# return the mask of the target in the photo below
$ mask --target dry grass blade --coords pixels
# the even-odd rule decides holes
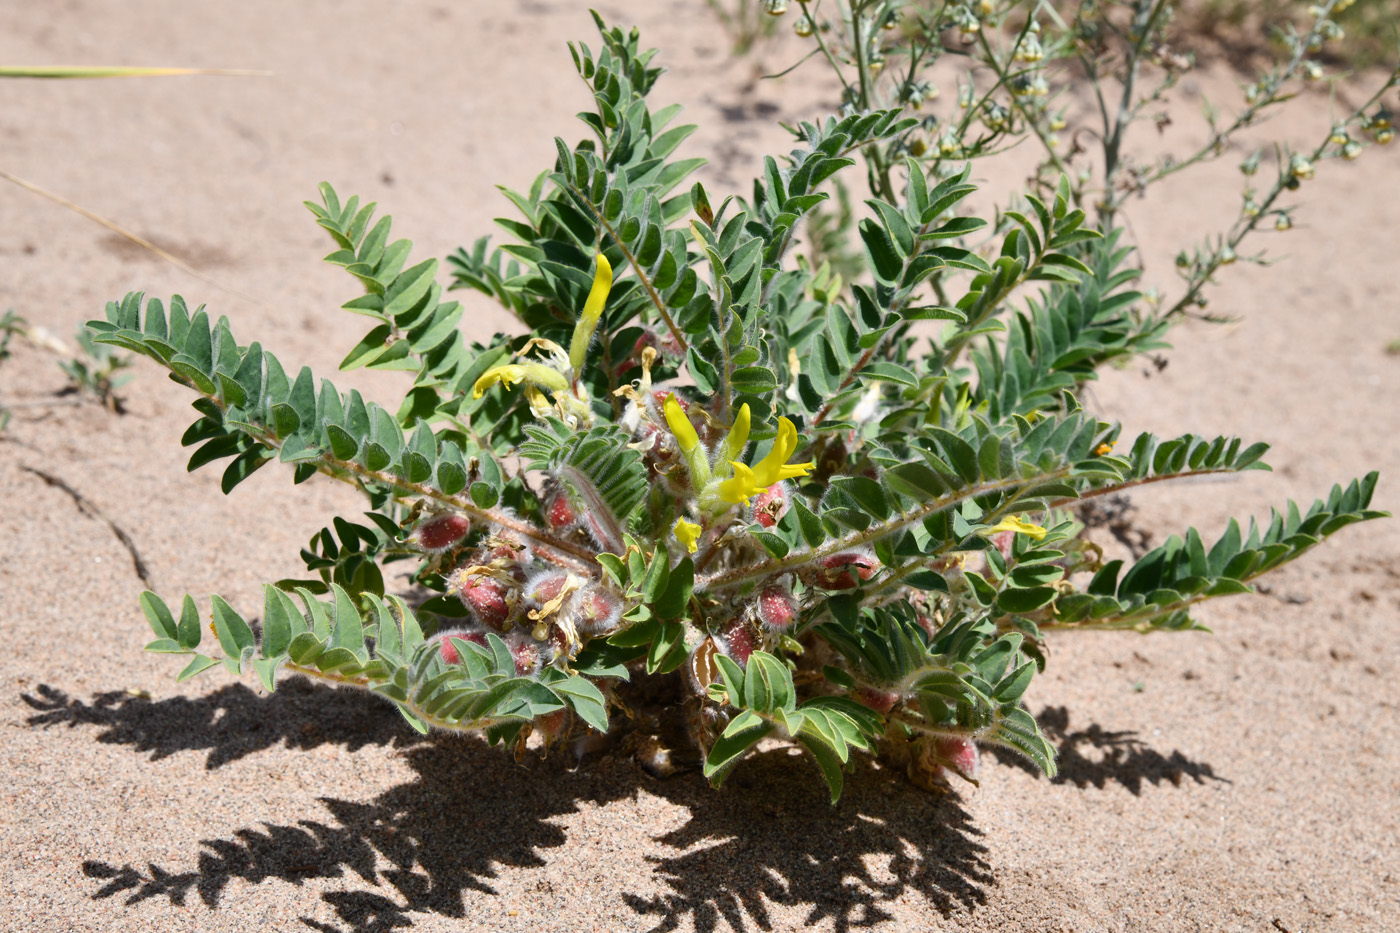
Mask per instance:
[[[198,279],[229,293],[255,303],[261,303],[256,298],[208,277],[184,261],[139,235],[63,197],[0,168],[0,178],[63,206],[103,226],[124,238],[149,251]]]
[[[0,77],[18,78],[61,79],[202,75],[235,76],[269,76],[272,72],[252,70],[168,67],[120,66],[0,66]]]

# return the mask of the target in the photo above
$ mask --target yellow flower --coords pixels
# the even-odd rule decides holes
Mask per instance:
[[[673,535],[685,545],[689,553],[694,554],[698,548],[698,539],[702,530],[700,525],[689,521],[680,517],[673,526]]]
[[[1048,533],[1046,528],[1028,522],[1021,518],[1008,516],[995,526],[988,529],[988,533],[993,533],[1007,531],[1026,535],[1037,541],[1043,539]]]
[[[497,366],[485,372],[473,385],[473,399],[479,399],[489,388],[498,383],[509,386],[525,382],[531,387],[547,389],[554,392],[562,391],[568,388],[568,383],[564,376],[552,367],[536,363],[514,363]]]
[[[596,270],[590,291],[572,337],[569,355],[569,362],[576,375],[580,371],[590,342],[598,323],[612,285],[613,273],[611,265],[601,253],[596,255]]]
[[[710,469],[706,453],[700,442],[697,432],[674,394],[668,394],[663,406],[663,412],[668,425],[677,442],[681,452],[685,459],[695,488],[703,489],[710,479]]]
[[[730,503],[747,505],[750,498],[782,480],[806,476],[814,466],[813,462],[798,464],[787,464],[788,459],[796,452],[798,441],[796,430],[791,421],[780,417],[778,434],[769,453],[758,463],[751,467],[736,461],[730,461],[735,475],[721,483],[718,491],[721,498]]]

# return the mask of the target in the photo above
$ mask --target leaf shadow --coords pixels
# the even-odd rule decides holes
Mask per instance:
[[[805,909],[804,928],[830,921],[836,931],[875,926],[896,918],[884,905],[913,893],[946,919],[957,912],[970,912],[987,902],[986,887],[995,884],[986,846],[955,792],[932,794],[914,787],[896,772],[863,759],[848,779],[841,801],[833,807],[821,782],[793,780],[793,769],[810,767],[792,749],[778,748],[748,758],[718,795],[699,781],[685,784],[685,797],[694,789],[701,799],[685,800],[692,817],[683,827],[655,839],[677,854],[649,857],[657,877],[669,889],[650,898],[627,894],[624,901],[640,916],[657,917],[653,933],[691,927],[704,933],[726,926],[735,931],[775,928],[767,905]]]
[[[38,712],[26,720],[28,725],[49,728],[61,725],[101,727],[97,742],[127,745],[158,760],[183,751],[208,751],[205,767],[210,771],[249,755],[278,745],[306,751],[324,744],[338,744],[352,752],[368,745],[408,746],[423,740],[423,736],[409,729],[391,705],[362,691],[335,688],[298,678],[280,684],[274,693],[260,695],[241,683],[233,683],[198,697],[177,696],[156,701],[122,691],[101,692],[85,702],[44,683],[35,688],[34,694],[21,693],[21,701]]]
[[[83,704],[46,685],[23,700],[38,711],[31,725],[100,725],[99,741],[125,743],[159,758],[182,751],[208,751],[207,769],[283,742],[296,749],[336,740],[352,751],[368,745],[404,744],[401,754],[416,776],[366,801],[318,797],[326,815],[285,825],[250,824],[223,838],[204,839],[185,867],[84,862],[81,873],[100,884],[91,896],[98,901],[121,896],[128,905],[157,897],[178,906],[194,899],[218,910],[231,883],[282,880],[299,886],[314,883],[335,921],[301,917],[305,927],[325,933],[386,933],[415,925],[415,916],[479,917],[483,899],[497,896],[493,881],[510,869],[540,872],[531,897],[541,909],[568,910],[569,900],[551,887],[549,850],[569,846],[568,817],[583,811],[653,795],[684,812],[684,825],[652,837],[651,874],[619,897],[651,933],[771,930],[782,924],[774,909],[802,912],[804,925],[829,924],[838,932],[895,922],[892,904],[913,897],[946,918],[978,910],[995,884],[988,849],[956,793],[930,794],[911,785],[896,770],[863,760],[851,771],[840,803],[833,807],[816,772],[790,747],[765,748],[741,763],[718,793],[693,770],[663,781],[651,777],[629,757],[604,752],[574,771],[570,755],[520,762],[477,738],[438,734],[424,738],[406,729],[392,708],[369,697],[294,680],[264,698],[237,684],[197,697],[152,702],[109,692]],[[1083,787],[1118,782],[1138,794],[1143,783],[1220,780],[1209,766],[1153,751],[1128,732],[1109,732],[1096,725],[1071,732],[1066,708],[1049,706],[1039,717],[1061,752],[1061,782]],[[334,722],[337,740],[303,728],[315,721]],[[237,733],[254,720],[261,723],[251,737]]]
[[[1058,773],[1052,783],[1075,785],[1080,788],[1094,787],[1101,790],[1111,783],[1120,785],[1136,796],[1141,794],[1144,784],[1180,786],[1187,777],[1199,785],[1211,781],[1229,783],[1227,779],[1216,774],[1210,763],[1193,761],[1175,749],[1168,756],[1150,747],[1133,730],[1111,731],[1094,722],[1082,729],[1071,730],[1069,710],[1063,706],[1046,706],[1035,716],[1047,738],[1057,746]],[[993,747],[992,752],[1000,762],[1039,776],[1040,771],[1023,758]]]
[[[653,838],[652,875],[621,894],[622,904],[656,932],[691,925],[700,931],[773,929],[772,906],[805,909],[810,924],[830,919],[838,930],[878,925],[891,917],[885,903],[914,892],[942,913],[974,909],[985,901],[984,887],[995,883],[980,834],[953,794],[929,796],[889,769],[865,762],[850,775],[842,801],[833,808],[817,772],[786,748],[765,749],[743,762],[718,794],[694,770],[658,781],[627,757],[602,753],[574,771],[558,755],[521,762],[476,738],[438,734],[417,741],[400,753],[416,776],[366,801],[321,797],[325,815],[285,825],[253,824],[222,838],[203,839],[187,865],[117,865],[93,859],[82,863],[82,875],[99,883],[93,899],[121,898],[127,904],[162,898],[177,906],[196,901],[218,910],[231,884],[282,880],[296,885],[317,884],[335,922],[302,916],[305,927],[327,933],[381,933],[414,925],[416,915],[477,916],[503,870],[540,870],[534,896],[539,905],[567,910],[565,893],[551,893],[548,851],[570,844],[566,818],[582,810],[653,795],[683,810],[684,826]],[[98,740],[125,743],[158,756],[209,749],[209,769],[257,749],[225,733],[234,750],[224,753],[209,732],[214,708],[265,717],[257,748],[301,740],[301,726],[274,727],[280,713],[265,706],[284,690],[263,699],[236,685],[198,699],[152,703],[106,693],[84,705],[47,686],[25,701],[42,712],[29,721],[40,726],[94,724],[105,728]],[[337,723],[349,748],[388,743],[388,732],[409,732],[386,703],[384,717]],[[342,692],[310,686],[323,719]]]

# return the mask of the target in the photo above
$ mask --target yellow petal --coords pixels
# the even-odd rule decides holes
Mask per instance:
[[[689,453],[699,446],[699,440],[697,432],[674,395],[670,394],[666,399],[663,407],[665,418],[683,453]]]
[[[700,525],[682,518],[677,520],[673,528],[673,535],[685,545],[689,553],[694,554],[698,549],[698,539],[702,530]]]
[[[690,473],[692,482],[697,490],[702,489],[710,482],[710,469],[707,455],[700,443],[697,432],[674,395],[669,393],[664,403],[663,410],[666,421],[677,441]]]
[[[753,469],[756,484],[761,488],[766,488],[786,478],[805,476],[807,471],[814,467],[813,463],[786,466],[787,462],[797,449],[798,439],[795,427],[789,419],[780,417],[777,436],[770,451]]]
[[[473,389],[473,399],[479,399],[492,386],[499,383],[509,386],[524,381],[524,366],[517,364],[507,364],[488,369],[475,383]]]
[[[575,373],[579,372],[584,362],[588,346],[599,321],[613,282],[613,272],[609,262],[601,253],[596,255],[596,267],[593,282],[582,313],[578,321],[571,341],[569,357],[570,363]]]
[[[1000,523],[987,530],[992,533],[1006,531],[1027,535],[1037,541],[1043,539],[1048,533],[1044,527],[1030,523],[1018,517],[1006,517]]]
[[[726,439],[725,454],[725,459],[731,461],[741,456],[747,443],[751,425],[751,414],[749,405],[745,402],[736,414],[735,421]]]
[[[763,487],[759,486],[755,481],[755,472],[745,464],[735,461],[730,461],[735,473],[732,477],[720,483],[718,491],[720,497],[729,503],[748,505],[750,498],[760,492]]]
[[[568,389],[568,382],[561,373],[551,367],[538,363],[513,363],[494,367],[479,377],[473,388],[473,398],[478,399],[490,388],[498,382],[508,386],[525,382],[535,387],[556,392]]]

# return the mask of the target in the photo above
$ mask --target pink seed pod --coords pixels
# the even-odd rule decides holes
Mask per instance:
[[[821,588],[831,590],[840,590],[853,589],[872,578],[879,565],[873,555],[859,551],[850,551],[829,556],[821,560],[812,576],[812,583]]]
[[[748,660],[757,646],[756,632],[741,618],[736,618],[725,624],[720,633],[719,646],[724,653],[742,667],[746,666]]]
[[[548,501],[545,508],[545,519],[550,528],[557,530],[562,530],[570,528],[578,522],[578,514],[569,498],[563,491],[555,493]]]
[[[604,635],[609,634],[616,629],[621,619],[622,609],[621,601],[614,595],[601,587],[591,586],[578,591],[574,598],[574,622],[580,632],[593,635]]]
[[[980,756],[977,746],[969,737],[939,736],[934,741],[934,754],[945,768],[971,783],[976,783],[979,768]]]
[[[443,512],[431,516],[420,523],[413,531],[411,539],[416,546],[429,553],[437,553],[448,550],[465,539],[471,528],[469,518],[455,513]]]
[[[536,608],[558,597],[568,579],[568,573],[561,571],[545,571],[531,578],[524,587],[525,598]]]
[[[444,662],[451,665],[461,664],[460,652],[449,639],[456,638],[485,646],[487,642],[484,633],[462,630],[447,630],[433,635],[427,642],[439,644],[439,653]]]
[[[514,599],[513,588],[495,578],[479,575],[454,574],[449,584],[449,591],[458,596],[480,624],[499,632],[506,630]]]
[[[997,533],[991,537],[991,541],[1000,553],[1003,558],[1009,559],[1011,555],[1013,541],[1016,533],[1008,530]]]
[[[881,714],[888,713],[900,699],[899,695],[889,691],[863,685],[850,695],[857,702]]]
[[[760,621],[769,632],[780,633],[790,628],[797,620],[799,607],[796,599],[787,586],[777,583],[767,585],[760,593],[756,603],[757,614]]]
[[[567,707],[544,715],[537,718],[534,724],[534,732],[542,738],[546,750],[567,733],[571,724],[571,712]]]
[[[509,634],[505,641],[514,660],[517,676],[530,676],[538,673],[544,662],[544,653],[542,645],[526,634],[516,631]]]
[[[752,511],[754,521],[765,528],[770,528],[776,525],[788,509],[790,497],[789,483],[781,481],[760,492],[753,500]]]
[[[668,329],[661,336],[658,346],[663,353],[670,356],[677,357],[684,355],[684,350],[677,336]]]

